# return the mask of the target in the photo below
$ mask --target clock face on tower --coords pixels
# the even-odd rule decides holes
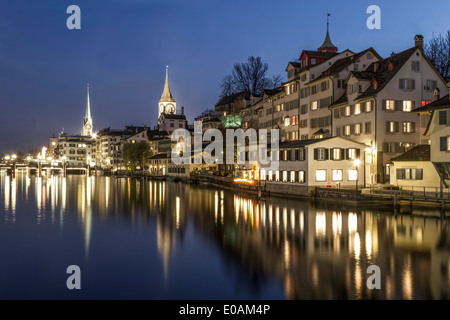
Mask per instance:
[[[163,113],[164,111],[164,105],[160,105],[160,113]]]
[[[174,105],[170,104],[168,106],[167,104],[167,109],[168,113],[172,113],[171,114],[175,113],[175,109]]]
[[[90,124],[86,124],[85,127],[88,131],[89,130],[92,128]]]

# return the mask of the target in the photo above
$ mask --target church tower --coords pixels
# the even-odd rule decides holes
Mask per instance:
[[[89,84],[87,84],[87,100],[85,116],[83,122],[83,126],[82,135],[85,136],[91,136],[93,132],[93,123],[90,110],[90,105],[89,88]]]
[[[160,119],[162,114],[176,114],[177,112],[176,106],[176,102],[172,95],[171,91],[170,91],[168,75],[168,66],[166,66],[166,75],[165,84],[164,88],[163,93],[159,102],[159,108],[158,119]]]
[[[331,39],[329,32],[329,18],[330,14],[327,14],[327,31],[325,39],[323,44],[318,49],[319,52],[329,52],[336,53],[338,49],[332,42]]]

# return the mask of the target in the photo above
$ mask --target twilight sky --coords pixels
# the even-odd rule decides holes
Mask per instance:
[[[450,4],[449,0],[407,1],[363,0],[339,1],[259,0],[41,0],[0,0],[0,152],[26,151],[48,145],[48,138],[62,130],[74,134],[80,132],[86,104],[86,84],[91,83],[91,103],[94,131],[105,127],[122,128],[126,125],[140,125],[155,126],[157,122],[157,105],[163,89],[166,64],[170,67],[170,81],[171,89],[179,107],[183,106],[190,122],[205,109],[213,107],[218,100],[220,80],[230,72],[235,62],[244,62],[250,55],[259,56],[269,64],[269,73],[286,76],[284,70],[288,62],[298,57],[302,49],[315,50],[322,44],[326,30],[326,12],[330,13],[330,32],[333,43],[341,50],[348,49],[357,52],[373,46],[382,57],[413,47],[415,34],[422,34],[426,39],[450,29],[448,17]],[[381,7],[381,30],[370,30],[366,27],[367,7],[373,3]],[[81,30],[70,30],[66,28],[67,7],[74,4],[81,8]]]

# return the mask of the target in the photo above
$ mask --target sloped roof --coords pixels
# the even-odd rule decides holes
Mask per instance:
[[[280,149],[295,148],[304,147],[311,144],[315,143],[319,141],[323,141],[331,138],[326,138],[322,139],[317,139],[299,140],[287,142],[284,142],[280,143],[279,147]]]
[[[421,47],[413,47],[397,54],[394,54],[387,58],[371,64],[366,70],[365,76],[369,76],[369,73],[373,73],[373,77],[379,84],[375,90],[372,85],[363,93],[357,97],[356,101],[357,100],[373,96],[382,90],[398,72],[418,48],[421,50],[423,55],[424,55],[423,51]],[[389,71],[389,66],[391,64],[393,65],[393,69]],[[375,70],[377,64],[377,68],[375,72]],[[360,73],[359,76],[363,76]]]
[[[221,98],[220,99],[216,104],[215,106],[220,106],[232,103],[233,102],[239,97],[241,97],[241,96],[248,100],[249,98],[250,100],[250,93],[246,91],[241,91],[243,92],[240,92],[225,96]]]
[[[430,145],[422,145],[422,144],[414,147],[408,151],[396,157],[391,159],[391,161],[395,162],[396,161],[430,161]]]
[[[450,97],[448,93],[447,95],[422,107],[422,106],[411,111],[412,112],[421,112],[432,111],[437,110],[450,108]]]
[[[182,119],[180,120],[186,119],[186,116],[185,115],[177,114],[170,114],[164,113],[166,114],[163,114],[166,120],[167,119]]]
[[[339,53],[331,52],[324,52],[308,50],[304,50],[303,49],[302,54],[304,53],[309,56],[316,57],[326,57],[330,58],[334,56]]]
[[[367,49],[356,54],[346,57],[340,59],[336,61],[318,77],[315,79],[309,82],[310,83],[316,82],[317,81],[321,79],[337,73],[348,67],[365,54],[370,51],[373,52],[376,57],[381,60],[382,59],[376,51],[371,47]]]
[[[339,105],[344,104],[348,102],[348,98],[346,93],[345,92],[340,96],[342,97],[340,97],[329,106],[329,108]]]

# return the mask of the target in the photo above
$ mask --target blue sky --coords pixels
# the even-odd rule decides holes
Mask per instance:
[[[85,109],[86,84],[91,83],[91,104],[95,130],[105,127],[120,128],[126,125],[147,125],[153,127],[157,121],[157,103],[162,93],[166,66],[170,65],[170,81],[172,92],[179,107],[184,106],[189,121],[206,109],[214,106],[218,99],[220,80],[230,72],[235,62],[244,62],[250,55],[259,56],[269,64],[269,73],[285,75],[284,69],[289,61],[298,57],[302,49],[315,50],[322,44],[326,30],[326,13],[330,13],[330,30],[333,43],[341,50],[351,49],[354,53],[373,46],[381,56],[386,57],[393,51],[398,52],[413,46],[415,34],[422,34],[426,39],[450,29],[448,17],[450,2],[446,0],[412,1],[373,1],[362,0],[340,1],[260,1],[174,0],[0,0],[0,146],[0,152],[25,151],[48,144],[48,137],[58,133],[64,126],[65,132],[76,133],[80,132]],[[366,9],[371,3],[381,7],[381,30],[368,30]],[[81,30],[67,30],[67,7],[74,4],[81,8]]]

